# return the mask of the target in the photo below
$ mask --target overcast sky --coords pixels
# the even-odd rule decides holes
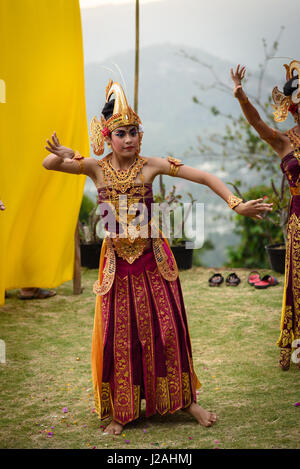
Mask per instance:
[[[252,0],[247,2],[238,0],[140,0],[140,43],[141,47],[157,44],[168,43],[199,48],[221,58],[228,60],[234,63],[240,62],[245,63],[255,69],[263,58],[262,37],[270,43],[276,38],[281,26],[285,26],[277,56],[285,56],[289,58],[274,60],[279,71],[282,67],[282,63],[290,61],[289,57],[300,59],[300,29],[299,25],[300,9],[300,0]],[[85,62],[102,62],[113,55],[133,49],[135,44],[135,0],[80,0],[83,30],[85,58]]]

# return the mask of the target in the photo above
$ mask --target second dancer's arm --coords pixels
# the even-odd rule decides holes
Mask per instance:
[[[251,102],[242,87],[242,81],[245,75],[246,69],[245,67],[240,68],[239,64],[234,72],[231,68],[231,75],[234,85],[234,89],[233,91],[234,95],[238,100],[242,111],[249,124],[256,130],[260,137],[270,145],[281,158],[287,154],[290,150],[290,144],[289,140],[285,134],[277,130],[276,131],[263,120],[255,107]]]

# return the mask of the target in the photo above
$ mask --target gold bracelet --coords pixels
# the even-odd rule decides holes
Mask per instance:
[[[83,164],[84,157],[82,157],[78,151],[76,151],[75,156],[73,158],[79,165],[79,171],[80,169],[79,174],[85,173],[84,172],[84,162]]]
[[[227,201],[227,203],[231,209],[233,209],[241,203],[243,202],[243,199],[237,197],[231,194]]]
[[[180,166],[184,165],[184,163],[181,163],[181,160],[170,156],[166,158],[167,159],[171,165],[170,166],[169,175],[174,177],[175,176],[177,175],[178,171]]]

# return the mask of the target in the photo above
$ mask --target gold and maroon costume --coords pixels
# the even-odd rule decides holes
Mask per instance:
[[[287,232],[286,255],[285,282],[282,311],[281,328],[281,332],[278,344],[281,349],[280,356],[280,364],[283,369],[288,369],[290,365],[290,361],[292,350],[292,344],[295,339],[300,339],[300,163],[299,158],[295,157],[294,151],[292,151],[284,157],[281,162],[281,166],[282,172],[286,175],[289,182],[291,194]]]
[[[193,368],[191,344],[182,292],[176,262],[169,245],[161,230],[154,230],[152,183],[144,183],[143,168],[148,161],[137,154],[134,162],[127,171],[116,170],[112,167],[109,154],[98,161],[106,186],[98,189],[98,202],[110,221],[115,217],[115,229],[113,233],[107,221],[105,225],[106,234],[101,250],[98,281],[94,284],[96,303],[92,347],[92,369],[96,411],[101,419],[111,416],[114,420],[123,425],[139,417],[142,397],[146,402],[146,416],[171,413],[189,406],[196,401],[196,388],[201,387]],[[137,115],[131,111],[122,92],[123,103],[110,119],[98,121],[94,118],[92,126],[94,130],[93,140],[97,153],[101,153],[104,147],[102,135],[115,126],[132,125],[141,126]],[[137,203],[146,208],[144,212],[136,212],[140,221],[137,227],[140,237],[130,223],[133,219],[130,207]],[[181,162],[169,156],[170,175],[176,175]],[[111,83],[107,90],[107,100],[112,88],[118,102],[119,85]],[[125,205],[125,212],[120,209],[121,199]]]
[[[288,179],[291,196],[287,229],[285,280],[281,322],[281,332],[277,344],[280,348],[280,359],[279,363],[283,370],[289,369],[292,350],[292,344],[295,339],[300,339],[300,138],[293,129],[286,132],[286,136],[290,139],[292,151],[285,156],[281,162],[281,169]],[[293,114],[293,99],[295,96],[286,96],[275,87],[272,94],[274,102],[274,119],[279,122],[285,121],[290,110]],[[293,80],[297,83],[296,90],[297,98],[299,101],[300,85],[300,61],[293,60],[289,65],[285,64],[286,74],[286,81]],[[295,121],[298,122],[298,112],[294,114]]]

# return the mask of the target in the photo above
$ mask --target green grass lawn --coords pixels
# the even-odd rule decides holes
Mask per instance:
[[[300,400],[300,371],[294,363],[287,373],[278,368],[279,348],[275,345],[279,335],[283,286],[283,276],[276,274],[281,285],[263,290],[256,290],[247,284],[247,270],[236,269],[243,282],[237,287],[209,288],[207,280],[212,273],[209,269],[194,267],[190,270],[180,272],[180,276],[190,328],[195,368],[202,385],[198,395],[198,402],[204,407],[217,413],[218,423],[210,428],[203,428],[184,412],[162,417],[156,416],[146,419],[144,415],[136,422],[126,426],[121,436],[103,435],[103,427],[109,420],[101,422],[94,412],[90,358],[95,298],[92,292],[92,286],[97,277],[97,271],[82,270],[83,295],[72,295],[72,281],[57,288],[57,296],[45,300],[23,301],[17,299],[15,291],[9,291],[5,306],[0,309],[0,338],[6,342],[6,364],[0,364],[1,387],[0,416],[0,448],[113,448],[117,449],[194,448],[300,448],[300,408],[293,405]],[[62,412],[66,406],[68,413]]]

